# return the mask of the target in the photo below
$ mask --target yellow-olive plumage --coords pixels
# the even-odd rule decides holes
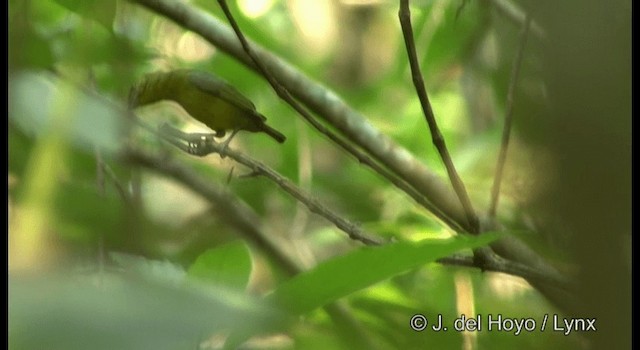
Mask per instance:
[[[184,69],[167,72],[159,72],[148,74],[130,90],[129,101],[131,109],[163,100],[171,100],[181,105],[188,114],[215,131],[217,136],[224,136],[226,130],[231,130],[235,132],[242,130],[253,132],[264,132],[282,144],[287,138],[279,132],[265,124],[266,118],[256,111],[255,105],[234,88],[223,80],[209,73],[193,70]]]

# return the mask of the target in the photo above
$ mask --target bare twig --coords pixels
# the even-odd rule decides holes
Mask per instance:
[[[317,130],[326,136],[356,158],[360,163],[369,167],[406,193],[418,203],[431,212],[455,231],[459,232],[464,229],[449,217],[442,211],[431,203],[421,194],[404,181],[385,168],[381,166],[364,153],[345,140],[329,130],[322,124],[317,121],[303,106],[294,99],[285,87],[283,87],[256,55],[247,40],[243,34],[224,0],[218,0],[219,4],[238,38],[244,50],[258,70],[262,74],[272,87],[280,98],[287,102],[294,109],[308,122]]]
[[[473,268],[479,268],[484,271],[498,272],[523,278],[531,282],[538,282],[570,293],[573,287],[570,282],[559,273],[550,274],[517,262],[512,261],[496,256],[492,259],[487,260],[482,266],[478,266],[476,259],[470,256],[456,255],[447,257],[436,260],[440,263],[444,265],[461,266]]]
[[[104,172],[109,178],[120,196],[125,203],[130,203],[131,201],[130,196],[124,186],[118,178],[112,168],[108,164],[104,163],[103,168]]]
[[[265,78],[276,92],[278,96],[289,104],[293,108],[308,122],[321,133],[325,135],[331,140],[356,157],[359,162],[370,167],[381,174],[389,173],[376,163],[367,155],[354,147],[349,143],[332,132],[319,122],[299,103],[293,98],[286,88],[281,85],[254,53],[253,50],[243,34],[224,0],[217,0],[241,44],[243,49],[250,58],[257,69]]]
[[[96,158],[96,177],[97,187],[99,195],[104,196],[105,194],[105,173],[113,184],[121,198],[126,204],[131,204],[131,200],[129,195],[122,184],[119,180],[116,175],[108,164],[104,162],[103,156],[101,151],[96,148],[95,152]]]
[[[427,94],[419,65],[413,37],[413,31],[411,23],[411,18],[408,0],[401,0],[400,4],[399,17],[410,64],[412,75],[412,79],[431,133],[432,141],[438,151],[446,169],[453,187],[465,211],[466,217],[471,228],[470,232],[476,234],[480,232],[479,222],[467,193],[466,189],[457,172],[447,148],[445,141],[439,129]]]
[[[342,217],[325,206],[299,188],[286,178],[266,165],[239,152],[233,150],[228,147],[223,151],[225,155],[246,166],[256,173],[265,176],[271,180],[287,193],[305,205],[312,212],[322,216],[348,235],[352,239],[368,245],[379,245],[383,243],[382,240],[364,231],[357,225]],[[214,140],[213,134],[193,133],[185,133],[166,124],[162,129],[163,133],[168,135],[167,139],[172,143],[184,151],[193,154],[200,156],[205,156],[212,153],[220,153],[223,146]],[[174,139],[174,137],[185,141],[190,145],[186,145]]]
[[[519,44],[513,64],[511,74],[510,83],[508,89],[506,104],[505,120],[502,135],[501,146],[496,168],[492,190],[490,206],[488,213],[489,218],[495,218],[499,199],[500,189],[506,157],[508,149],[513,115],[514,93],[518,80],[523,54],[531,22],[530,16],[527,16],[520,34]]]
[[[260,220],[256,213],[244,203],[239,200],[232,194],[226,190],[217,186],[176,162],[135,149],[128,148],[124,158],[133,163],[168,176],[183,184],[216,206],[221,216],[247,238],[271,257],[290,274],[296,274],[302,271],[298,263],[285,252],[272,238],[258,227]]]

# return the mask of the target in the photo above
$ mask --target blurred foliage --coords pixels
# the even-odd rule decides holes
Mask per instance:
[[[9,349],[137,349],[220,348],[227,338],[248,348],[305,349],[354,348],[347,330],[320,307],[339,299],[363,332],[379,348],[526,349],[583,347],[582,335],[565,337],[555,332],[527,332],[515,337],[512,332],[413,332],[408,321],[414,314],[441,315],[448,323],[462,314],[540,319],[559,312],[521,279],[431,263],[438,257],[486,243],[492,236],[476,240],[451,239],[452,232],[406,196],[309,128],[273,91],[265,81],[231,57],[168,20],[126,1],[9,0],[9,321]],[[445,179],[446,173],[430,137],[413,87],[397,15],[397,1],[229,1],[244,34],[335,91],[369,121]],[[597,193],[591,198],[579,194],[606,188],[589,176],[574,192],[550,190],[572,182],[565,174],[582,174],[592,155],[580,158],[564,132],[572,131],[603,167],[627,176],[626,158],[615,164],[616,145],[631,145],[624,125],[611,118],[586,118],[587,128],[578,130],[560,122],[559,110],[575,116],[573,105],[554,110],[554,90],[567,99],[580,97],[572,81],[571,62],[562,61],[566,55],[546,52],[544,39],[529,38],[516,95],[515,119],[498,219],[556,265],[565,266],[582,252],[565,248],[574,237],[564,232],[577,227],[571,200],[585,203],[597,197],[621,204],[626,198]],[[498,151],[508,86],[520,28],[485,1],[412,1],[412,19],[421,66],[436,117],[454,160],[479,212],[486,210]],[[204,69],[223,77],[254,102],[269,123],[288,137],[282,146],[259,134],[240,133],[231,146],[269,165],[334,210],[372,232],[396,242],[381,248],[364,248],[347,239],[342,232],[297,203],[264,178],[245,176],[250,170],[214,155],[200,159],[179,152],[131,124],[125,110],[129,86],[145,72],[184,67]],[[315,268],[292,278],[218,215],[219,203],[211,204],[176,182],[132,166],[118,156],[130,144],[177,160],[213,183],[227,187],[263,219],[256,223],[300,260]],[[166,121],[192,131],[207,131],[176,106],[165,102],[135,112],[146,123],[157,126]],[[549,30],[565,31],[550,9],[524,3]],[[626,117],[627,90],[619,90],[616,80],[605,87],[605,96],[617,100],[616,115]],[[215,1],[196,0],[191,3],[226,22]],[[616,143],[603,154],[598,131],[607,129]],[[602,64],[616,67],[615,78],[628,73],[614,58]],[[627,193],[623,177],[612,183],[616,193]],[[566,148],[573,150],[573,164],[556,155]],[[568,218],[557,217],[553,208],[562,201]],[[562,40],[570,41],[580,36],[575,27]],[[548,67],[548,57],[557,57],[557,67]],[[583,101],[597,101],[599,93],[592,93]],[[609,52],[617,51],[616,41],[609,43]],[[608,210],[612,222],[624,222]],[[627,213],[623,204],[611,210]],[[598,84],[580,79],[581,86]]]
[[[248,247],[242,242],[233,242],[208,250],[201,254],[188,270],[189,276],[216,285],[220,285],[241,290],[245,289],[248,283],[251,271],[251,259]]]

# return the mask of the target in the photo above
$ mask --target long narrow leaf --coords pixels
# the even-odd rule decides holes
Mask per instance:
[[[374,284],[409,270],[464,249],[476,248],[487,244],[499,237],[499,234],[484,234],[477,237],[462,236],[449,239],[429,239],[418,242],[399,242],[379,247],[366,247],[323,263],[311,270],[295,277],[279,286],[269,297],[293,314],[299,314],[307,312]]]

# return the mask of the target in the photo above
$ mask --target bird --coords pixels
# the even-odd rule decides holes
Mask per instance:
[[[154,72],[146,75],[130,88],[129,99],[129,107],[132,109],[164,100],[174,101],[178,104],[193,118],[201,122],[214,131],[214,137],[224,137],[228,130],[232,131],[231,136],[224,143],[225,147],[237,133],[242,130],[253,132],[264,132],[281,144],[287,139],[283,134],[266,124],[266,117],[258,112],[254,104],[231,85],[221,78],[209,72],[191,69],[179,69],[166,72]]]

